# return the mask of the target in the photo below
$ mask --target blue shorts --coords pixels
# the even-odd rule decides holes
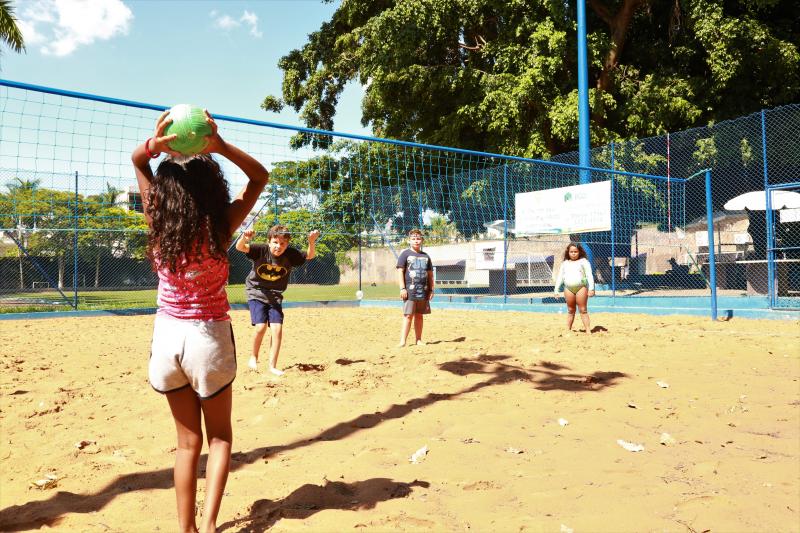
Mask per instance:
[[[271,304],[257,300],[248,300],[248,305],[250,312],[252,325],[261,324],[282,324],[284,319],[284,313],[280,304],[274,303]]]

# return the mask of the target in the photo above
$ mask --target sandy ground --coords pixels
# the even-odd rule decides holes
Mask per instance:
[[[704,318],[592,314],[595,333],[591,337],[563,331],[561,315],[433,310],[426,324],[427,346],[396,348],[400,309],[288,309],[282,363],[287,375],[277,379],[245,370],[252,332],[246,312],[233,312],[240,368],[234,391],[234,456],[219,521],[221,531],[708,531],[800,531],[800,322],[736,320],[716,323]],[[153,316],[0,321],[0,423],[0,531],[17,531],[48,526],[59,531],[175,531],[177,526],[171,477],[175,436],[165,398],[149,389],[146,367]],[[626,451],[617,440],[643,445],[643,452]],[[409,457],[425,445],[429,452],[413,464]],[[54,478],[41,489],[31,483]]]

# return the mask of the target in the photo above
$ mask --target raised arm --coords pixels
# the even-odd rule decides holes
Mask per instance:
[[[158,156],[162,152],[166,152],[171,153],[168,147],[168,143],[175,139],[177,135],[164,136],[164,130],[172,120],[167,118],[169,111],[164,111],[157,120],[154,135],[143,143],[135,148],[131,157],[134,167],[146,221],[149,225],[151,221],[148,212],[148,205],[149,203],[148,194],[153,174],[150,164],[150,160]]]
[[[309,233],[308,238],[308,246],[306,255],[306,259],[310,260],[314,258],[316,253],[316,241],[320,234],[319,230],[314,230]]]
[[[237,250],[246,253],[250,251],[250,243],[254,235],[254,230],[248,229],[243,232],[237,240],[235,247]]]

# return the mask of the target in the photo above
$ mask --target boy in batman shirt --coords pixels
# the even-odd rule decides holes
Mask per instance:
[[[267,244],[250,244],[255,232],[251,229],[244,231],[236,243],[236,249],[245,253],[253,263],[253,267],[246,279],[245,288],[251,316],[251,323],[256,327],[253,341],[252,352],[248,365],[253,371],[257,370],[260,348],[267,326],[270,330],[269,371],[278,376],[284,373],[276,367],[281,344],[284,313],[282,309],[283,293],[287,287],[291,270],[314,258],[315,254],[315,243],[320,233],[317,229],[308,234],[308,247],[305,253],[289,246],[291,236],[287,228],[281,225],[275,225],[269,229]]]

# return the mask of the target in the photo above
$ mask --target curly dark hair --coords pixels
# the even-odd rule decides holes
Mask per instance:
[[[570,242],[566,248],[564,252],[563,260],[569,260],[569,249],[572,247],[576,247],[579,253],[579,259],[583,258],[587,258],[587,254],[585,250],[580,243],[574,242]]]
[[[191,159],[184,164],[179,164],[168,158],[159,164],[148,190],[148,202],[147,213],[151,219],[150,230],[148,235],[147,256],[152,262],[157,254],[160,263],[167,265],[170,271],[176,271],[178,263],[182,258],[194,255],[206,241],[211,255],[216,258],[227,257],[227,246],[231,236],[227,212],[230,201],[229,187],[218,163],[208,155],[201,155]]]

